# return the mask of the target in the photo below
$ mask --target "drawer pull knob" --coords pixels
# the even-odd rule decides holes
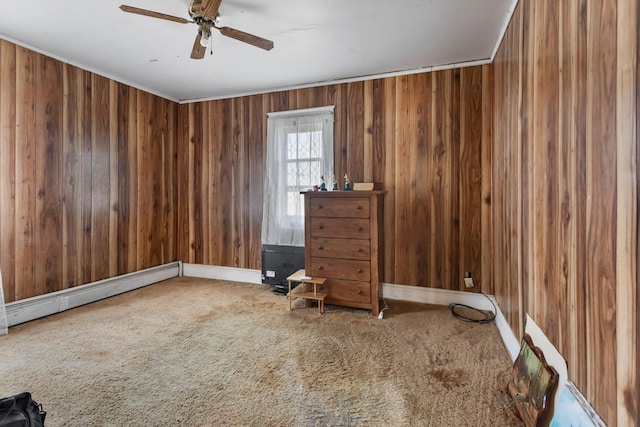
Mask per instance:
[[[364,252],[363,248],[359,247],[357,250],[357,252],[361,253]]]
[[[318,225],[317,229],[318,228],[320,230],[321,230],[325,227],[322,225]]]
[[[363,209],[362,206],[358,205],[356,209],[358,210],[362,210]]]
[[[317,270],[322,270],[325,268],[321,265],[320,264],[317,268],[319,269]]]
[[[363,231],[363,227],[358,227],[357,230],[358,232],[362,232]]]
[[[323,209],[323,205],[318,205],[318,209]]]
[[[358,290],[357,293],[359,295],[363,294],[362,293],[362,290]]]
[[[363,270],[361,269],[357,269],[357,273],[363,273]]]
[[[318,245],[318,250],[323,250],[324,248],[321,244],[319,247]]]

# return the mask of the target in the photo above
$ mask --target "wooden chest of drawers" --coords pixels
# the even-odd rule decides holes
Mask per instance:
[[[383,276],[382,243],[383,215],[382,191],[339,191],[335,192],[305,192],[305,269],[308,275],[328,278],[321,290],[327,294],[325,303],[370,309],[373,315],[378,315],[381,295],[379,282]]]

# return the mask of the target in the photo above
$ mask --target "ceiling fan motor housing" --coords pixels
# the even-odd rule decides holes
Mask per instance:
[[[189,14],[195,21],[196,17],[200,17],[202,13],[202,0],[192,0],[189,7]]]

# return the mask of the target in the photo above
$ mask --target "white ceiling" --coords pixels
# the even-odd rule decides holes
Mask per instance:
[[[213,34],[213,56],[208,52],[203,60],[190,60],[191,49],[197,32],[196,24],[183,24],[122,12],[118,6],[124,4],[186,18],[189,0],[32,0],[28,1],[0,1],[0,37],[115,80],[178,102],[225,98],[256,93],[437,69],[491,62],[517,1],[511,0],[222,0],[219,26],[228,26],[272,40],[275,45],[274,50],[266,51],[223,36],[215,30]]]

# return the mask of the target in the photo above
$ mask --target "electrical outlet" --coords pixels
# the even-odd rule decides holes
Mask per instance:
[[[474,286],[474,285],[472,277],[471,272],[465,272],[464,283],[467,288],[473,288]]]

